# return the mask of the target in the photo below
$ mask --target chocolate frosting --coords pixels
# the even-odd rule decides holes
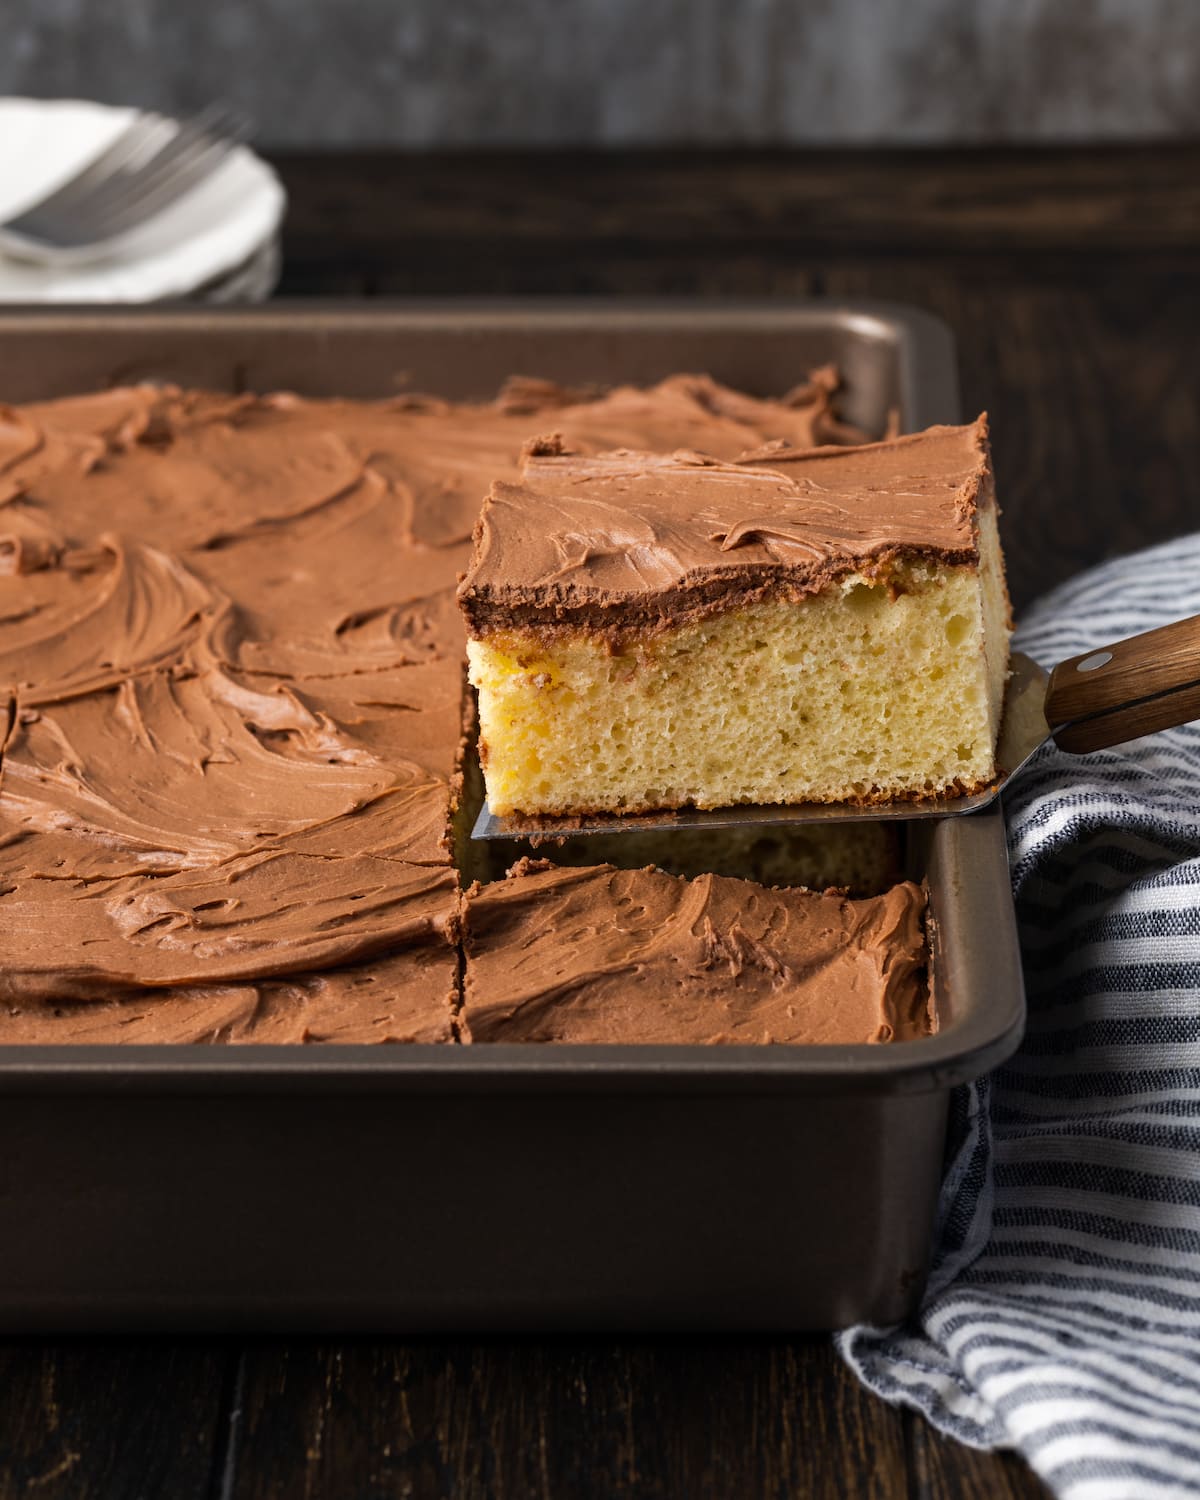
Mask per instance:
[[[470,892],[466,910],[466,981],[463,1023],[473,1041],[593,1043],[845,1043],[914,1039],[932,1031],[924,934],[925,892],[913,883],[901,883],[882,896],[853,901],[839,894],[767,889],[740,880],[707,874],[689,882],[654,870],[626,871],[607,866],[572,870],[523,860],[505,880]]]
[[[84,1000],[0,1005],[0,1044],[161,1043],[321,1043],[450,1042],[454,1039],[455,973],[446,965],[444,946],[432,944],[412,946],[362,965],[248,983],[197,985],[107,993]]]
[[[512,381],[496,402],[462,406],[420,396],[365,403],[222,395],[139,386],[0,412],[0,1040],[353,1040],[445,1037],[461,897],[445,838],[461,738],[463,625],[453,598],[482,494],[497,475],[516,479],[522,441],[551,422],[579,451],[693,445],[727,458],[775,437],[793,444],[857,439],[831,415],[835,377],[826,370],[783,401],[755,401],[698,376],[676,376],[650,391],[622,388],[596,399],[534,381]]]
[[[860,447],[802,452],[783,443],[761,445],[732,462],[690,451],[581,453],[558,436],[531,445],[521,481],[498,480],[491,488],[477,527],[472,562],[458,597],[474,634],[559,624],[601,631],[655,628],[683,616],[766,596],[802,597],[855,570],[877,575],[897,558],[934,557],[952,563],[974,563],[978,557],[976,510],[991,494],[986,417],[966,427],[945,427]]]
[[[413,944],[436,952],[450,989],[459,882],[444,844],[460,727],[461,627],[452,614],[449,584],[460,558],[441,536],[420,540],[412,506],[387,471],[387,410],[140,389],[10,413],[1,432],[7,577],[0,579],[0,670],[13,708],[3,764],[1,857],[0,999],[15,1007],[170,986],[209,986],[328,968]]]

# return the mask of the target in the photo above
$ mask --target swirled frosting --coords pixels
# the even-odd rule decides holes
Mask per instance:
[[[480,514],[471,566],[460,589],[460,601],[474,633],[560,624],[605,632],[678,623],[681,617],[777,594],[795,598],[821,590],[837,575],[883,568],[898,555],[970,564],[978,559],[975,508],[991,496],[986,418],[966,427],[944,427],[862,446],[804,451],[782,441],[757,446],[731,462],[705,451],[585,453],[560,435],[531,444],[521,480],[497,479]]]
[[[766,889],[741,880],[706,874],[689,881],[654,870],[628,871],[607,866],[569,870],[543,862],[521,862],[506,879],[473,892],[467,904],[464,1021],[474,1042],[651,1043],[821,1043],[908,1040],[932,1030],[924,931],[925,893],[911,882],[900,883],[882,896],[853,900],[834,893]]]
[[[695,375],[596,396],[518,379],[493,403],[466,405],[419,397],[360,403],[130,388],[0,411],[0,1041],[444,1039],[450,1035],[462,895],[445,839],[461,738],[463,627],[453,596],[481,498],[495,477],[516,478],[522,442],[550,423],[582,451],[696,446],[725,459],[772,438],[796,445],[856,439],[832,414],[833,373],[824,370],[783,401],[755,401]]]

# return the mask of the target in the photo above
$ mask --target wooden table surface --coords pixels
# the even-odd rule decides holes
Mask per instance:
[[[958,336],[965,409],[991,411],[1010,577],[1017,610],[1049,586],[1096,560],[1200,526],[1200,414],[1194,337],[1200,326],[1200,148],[1044,152],[562,155],[293,155],[277,160],[291,196],[282,295],[527,293],[875,297],[907,301],[940,313]],[[213,1339],[0,1342],[0,1497],[197,1497],[571,1497],[952,1497],[1027,1498],[1045,1493],[1016,1457],[973,1454],[861,1392],[821,1337],[274,1340]]]

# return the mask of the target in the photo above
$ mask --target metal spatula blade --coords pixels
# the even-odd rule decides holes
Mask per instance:
[[[937,818],[967,814],[987,807],[1050,737],[1066,751],[1080,754],[1114,745],[1200,717],[1200,616],[1195,616],[1061,663],[1050,673],[1019,652],[1012,655],[996,755],[998,777],[988,788],[964,795],[878,805],[834,804],[746,805],[707,810],[683,809],[637,814],[575,817],[495,816],[485,801],[471,834],[475,840],[555,839],[569,835],[703,828],[711,829]]]

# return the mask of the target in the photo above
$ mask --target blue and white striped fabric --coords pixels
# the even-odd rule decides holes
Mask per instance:
[[[838,1336],[841,1352],[863,1381],[884,1398],[919,1409],[940,1429],[973,1446],[1017,1448],[1056,1493],[1071,1500],[1133,1500],[1200,1494],[1200,723],[1080,759],[1046,747],[1006,797],[1011,861],[1029,1004],[1027,1039],[1009,1064],[956,1098],[954,1135],[939,1211],[938,1246],[931,1280],[917,1321],[897,1330],[854,1328]],[[1199,534],[1104,565],[1052,593],[1023,620],[1015,645],[1045,665],[1200,611]]]

